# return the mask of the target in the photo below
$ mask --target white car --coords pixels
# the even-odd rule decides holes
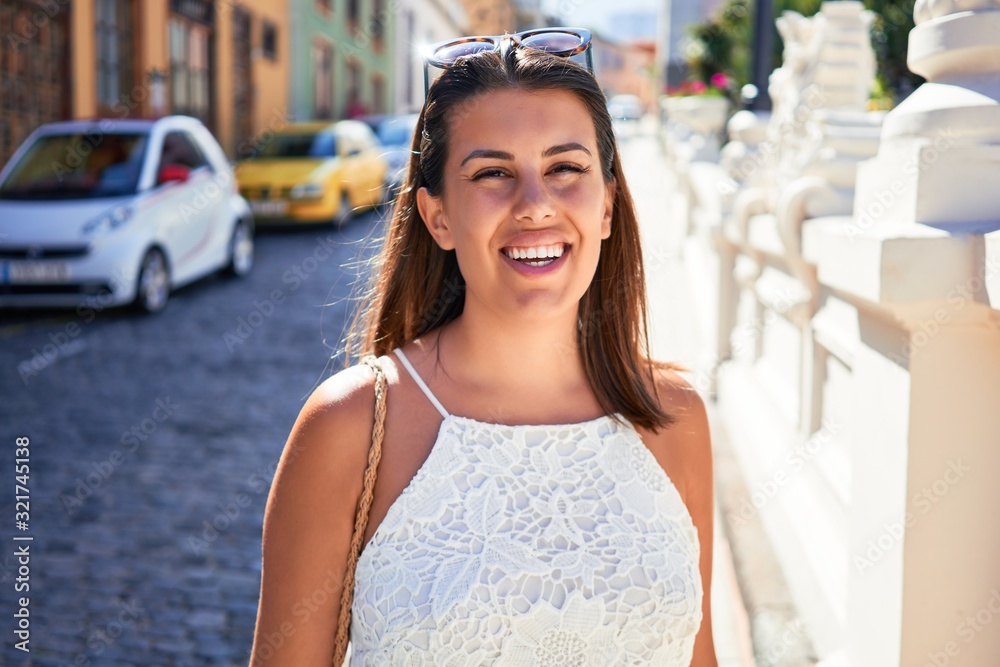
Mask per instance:
[[[51,123],[34,130],[0,172],[0,306],[38,306],[100,308],[134,303],[141,310],[155,313],[165,307],[171,290],[223,268],[240,277],[250,272],[254,259],[254,220],[248,203],[238,192],[231,165],[213,136],[199,120],[184,116],[171,116],[155,120],[108,119]]]

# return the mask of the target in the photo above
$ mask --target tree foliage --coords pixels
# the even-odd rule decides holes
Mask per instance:
[[[733,81],[735,91],[750,80],[753,48],[753,14],[756,4],[750,0],[729,0],[707,22],[690,26],[688,30],[687,60],[692,79],[708,83],[715,73],[724,73]],[[909,33],[913,28],[913,0],[863,0],[865,7],[876,14],[871,29],[872,44],[877,63],[875,97],[883,96],[899,102],[924,80],[907,69],[906,60]],[[789,10],[810,17],[818,12],[822,0],[773,0],[775,18]],[[784,46],[775,26],[773,36],[773,67],[781,66]]]

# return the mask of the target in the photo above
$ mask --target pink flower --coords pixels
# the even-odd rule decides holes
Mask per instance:
[[[705,83],[699,80],[697,80],[691,83],[691,91],[697,94],[705,93],[706,87]]]
[[[710,77],[710,81],[711,85],[717,88],[723,89],[728,87],[729,80],[727,76],[723,72],[719,72],[714,74]]]

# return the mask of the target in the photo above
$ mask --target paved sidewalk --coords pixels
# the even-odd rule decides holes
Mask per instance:
[[[655,119],[647,116],[636,135],[622,140],[621,150],[629,185],[637,206],[643,237],[650,311],[650,331],[652,352],[657,359],[677,361],[695,370],[686,378],[699,389],[698,374],[710,359],[710,350],[705,349],[703,331],[706,325],[702,319],[711,308],[708,303],[696,304],[700,292],[698,285],[692,284],[684,265],[682,251],[684,239],[683,220],[673,205],[675,184],[667,166],[656,135]],[[722,518],[716,510],[712,596],[713,633],[720,667],[754,667],[749,634],[749,625],[736,580],[732,557],[722,526]],[[715,403],[703,393],[711,417]],[[713,435],[719,421],[712,418]]]

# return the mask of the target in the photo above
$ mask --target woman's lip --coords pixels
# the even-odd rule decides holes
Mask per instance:
[[[539,267],[534,267],[527,264],[511,258],[501,250],[500,253],[503,259],[516,270],[527,275],[536,275],[548,273],[556,270],[563,264],[565,259],[571,250],[571,246],[567,244],[564,248],[563,254],[547,265]]]

